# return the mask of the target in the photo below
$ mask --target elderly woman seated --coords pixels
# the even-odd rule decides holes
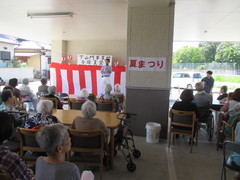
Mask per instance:
[[[104,90],[104,94],[101,95],[99,99],[100,100],[113,100],[114,98],[113,94],[112,96],[111,94],[112,88],[111,84],[106,84]]]
[[[89,94],[87,90],[88,89],[83,88],[80,93],[80,95],[75,99],[82,100],[90,100],[88,98]]]
[[[238,117],[240,117],[240,104],[236,104],[233,109],[234,115],[231,115],[227,122],[228,124],[232,124],[233,120]],[[225,133],[226,135],[231,137],[232,135],[232,128],[227,126],[225,129]]]
[[[8,147],[1,145],[0,148],[0,171],[6,172],[10,174],[13,179],[20,178],[18,179],[31,180],[33,176],[34,175],[32,170],[31,169],[27,169],[25,164],[21,159],[16,153],[10,151]],[[12,135],[13,127],[13,121],[12,117],[8,114],[3,112],[0,112],[0,144],[1,144]]]
[[[56,89],[56,87],[55,86],[51,86],[49,87],[48,88],[48,92],[49,94],[44,96],[44,97],[49,98],[56,98],[58,102],[58,109],[62,109],[63,105],[63,104],[59,99],[56,95],[55,97]]]
[[[49,100],[40,100],[40,101],[37,105],[37,115],[34,116],[26,120],[24,124],[24,128],[29,128],[29,129],[38,127],[39,126],[44,126],[50,124],[57,123],[61,122],[54,116],[52,116],[53,102]]]
[[[86,101],[82,106],[81,109],[83,117],[78,116],[78,117],[75,118],[71,127],[72,129],[85,130],[102,130],[107,138],[108,134],[109,136],[109,132],[107,128],[103,122],[99,119],[97,118],[93,118],[96,114],[96,106],[94,102],[90,101]]]
[[[240,88],[236,88],[238,89],[235,89],[231,97],[231,101],[230,99],[222,108],[222,111],[229,113],[230,116],[235,115],[235,111],[234,113],[233,109],[235,105],[240,103]]]
[[[195,102],[196,100],[196,105],[199,107],[203,107],[210,106],[212,103],[212,96],[211,94],[207,94],[203,89],[204,89],[204,85],[203,82],[200,82],[196,83],[195,87],[197,91],[197,92],[194,97]]]
[[[180,97],[181,101],[177,101],[173,104],[172,109],[176,110],[185,111],[194,111],[196,115],[197,119],[199,116],[199,112],[197,107],[195,103],[193,103],[194,96],[193,95],[193,90],[191,89],[186,89],[181,93]],[[176,135],[176,137],[179,137],[179,135]],[[188,129],[187,126],[186,129]]]
[[[35,179],[40,180],[45,180],[49,179],[54,180],[80,180],[80,173],[79,169],[75,164],[71,163],[65,161],[65,157],[66,153],[70,151],[71,145],[71,140],[68,133],[67,129],[61,124],[53,124],[51,125],[45,126],[42,130],[37,133],[36,138],[37,141],[42,149],[47,153],[47,157],[42,157],[44,156],[39,157],[36,162],[36,172]]]

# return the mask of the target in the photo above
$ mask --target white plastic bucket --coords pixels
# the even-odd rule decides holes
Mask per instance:
[[[159,141],[159,136],[161,129],[161,124],[153,122],[148,122],[146,125],[146,142],[151,143],[158,143]]]

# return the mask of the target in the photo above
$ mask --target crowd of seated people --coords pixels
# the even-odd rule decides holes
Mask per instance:
[[[31,117],[26,120],[23,126],[26,128],[32,129],[41,128],[43,126],[50,124],[56,123],[60,123],[60,121],[54,116],[52,116],[53,102],[49,100],[40,100],[38,104],[37,105],[37,113],[36,115]]]

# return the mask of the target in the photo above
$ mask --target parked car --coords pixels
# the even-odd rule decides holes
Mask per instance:
[[[197,82],[201,81],[202,77],[201,73],[197,72],[176,72],[178,73],[173,73],[171,81],[171,87],[178,88],[182,88],[193,89],[193,88]]]

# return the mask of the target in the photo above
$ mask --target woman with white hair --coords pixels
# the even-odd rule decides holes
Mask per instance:
[[[44,97],[49,98],[56,98],[58,102],[58,109],[62,109],[63,105],[63,104],[57,96],[55,96],[56,90],[56,86],[51,86],[49,87],[48,88],[48,92],[49,94],[44,96]]]
[[[104,90],[104,94],[101,95],[99,99],[100,100],[110,100],[114,99],[113,96],[112,94],[111,96],[112,86],[111,84],[106,84]]]
[[[71,139],[69,136],[67,129],[61,124],[54,124],[46,126],[36,134],[36,139],[42,149],[47,153],[47,157],[40,156],[37,160],[36,163],[36,168],[35,179],[38,180],[45,180],[49,179],[54,180],[80,180],[80,173],[79,169],[75,164],[68,162],[65,161],[65,157],[66,153],[70,151],[71,145]]]
[[[195,87],[197,91],[197,92],[194,97],[195,102],[196,100],[196,104],[198,107],[202,107],[207,106],[212,104],[212,96],[211,94],[207,94],[204,90],[204,86],[203,82],[199,82],[197,83],[196,83]]]
[[[108,134],[109,136],[109,132],[107,128],[103,122],[99,119],[97,118],[93,118],[96,114],[96,105],[94,102],[90,101],[86,101],[82,106],[81,109],[83,117],[78,116],[78,117],[75,118],[71,127],[72,129],[85,130],[102,130],[107,138]]]
[[[37,105],[37,115],[34,116],[26,120],[24,124],[24,128],[30,128],[28,129],[34,128],[40,126],[44,126],[50,124],[57,123],[61,122],[54,116],[52,116],[53,102],[49,100],[40,100],[40,101]]]
[[[88,89],[83,88],[80,93],[80,95],[75,99],[84,100],[90,100],[88,98],[89,94],[87,90]]]

